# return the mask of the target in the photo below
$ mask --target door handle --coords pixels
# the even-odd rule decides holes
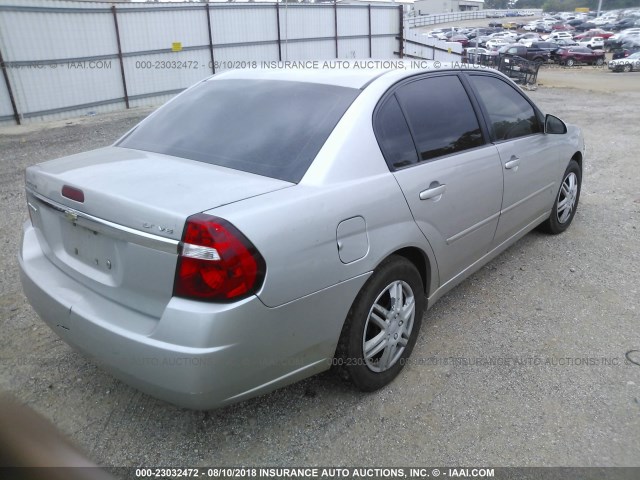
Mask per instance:
[[[506,162],[504,166],[506,170],[507,169],[512,169],[517,170],[517,168],[520,164],[520,158],[514,155],[510,158],[510,161]]]
[[[446,184],[440,184],[437,186],[431,187],[421,192],[420,192],[419,196],[421,200],[426,200],[441,196],[445,192],[446,188]]]

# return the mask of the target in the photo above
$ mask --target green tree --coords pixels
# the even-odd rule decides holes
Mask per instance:
[[[484,7],[486,9],[506,9],[508,8],[509,0],[485,0]]]

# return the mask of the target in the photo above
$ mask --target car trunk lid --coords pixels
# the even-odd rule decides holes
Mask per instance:
[[[120,303],[152,316],[159,316],[172,295],[178,245],[186,219],[193,214],[291,186],[292,183],[195,161],[154,153],[116,147],[108,147],[29,167],[26,172],[27,197],[31,217],[44,253],[58,268],[95,291]],[[71,187],[72,194],[63,195],[64,186]],[[74,191],[83,193],[83,199],[74,195]],[[67,197],[75,197],[82,202]]]

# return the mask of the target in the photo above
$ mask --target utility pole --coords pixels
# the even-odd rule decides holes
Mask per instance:
[[[598,18],[601,15],[602,3],[603,0],[599,0],[597,14]]]

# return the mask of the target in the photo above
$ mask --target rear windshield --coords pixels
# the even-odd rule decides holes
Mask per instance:
[[[300,181],[334,127],[361,90],[351,88],[301,82],[266,80],[236,80],[209,80],[194,87],[160,109],[136,128],[116,145],[122,147],[171,155],[231,168],[296,183]]]

